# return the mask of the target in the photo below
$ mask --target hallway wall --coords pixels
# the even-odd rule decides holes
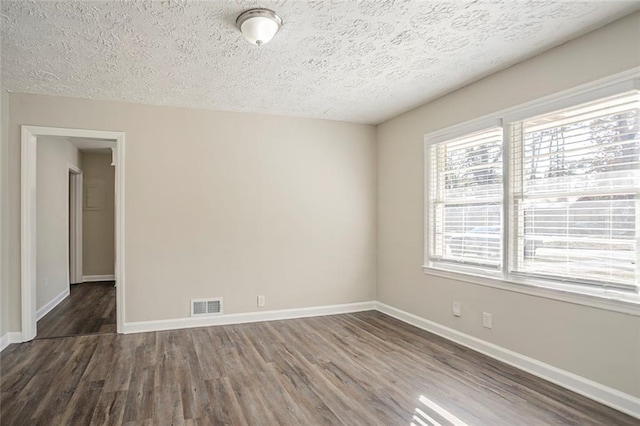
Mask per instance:
[[[108,275],[114,275],[115,246],[114,221],[115,178],[115,167],[111,165],[112,157],[111,152],[95,152],[88,151],[80,153],[83,169],[83,276]],[[101,206],[87,206],[88,190],[95,196],[102,198]]]
[[[38,310],[44,307],[65,292],[69,292],[69,257],[68,252],[69,230],[69,176],[68,167],[69,163],[80,168],[80,159],[78,149],[68,141],[57,138],[38,138],[37,147],[37,187],[36,204],[37,226],[36,230],[37,238],[36,305]]]
[[[10,330],[9,323],[10,300],[9,291],[9,254],[8,221],[9,216],[8,197],[8,190],[9,186],[8,177],[8,131],[9,109],[9,95],[0,86],[0,339],[8,335]]]

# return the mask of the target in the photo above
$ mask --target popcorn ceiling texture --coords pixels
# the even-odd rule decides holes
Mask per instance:
[[[218,1],[208,2],[165,1],[151,2],[55,2],[3,1],[2,10],[3,87],[10,91],[223,110],[244,111],[333,119],[375,124],[638,9],[638,2],[572,2],[560,1],[529,2],[506,0],[467,2],[402,1]],[[236,15],[252,7],[272,8],[284,19],[284,26],[271,43],[261,47],[249,44],[235,27]]]

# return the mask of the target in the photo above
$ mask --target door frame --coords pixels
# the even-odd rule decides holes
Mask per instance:
[[[116,290],[117,332],[122,333],[124,328],[125,296],[125,267],[124,238],[125,234],[124,213],[125,189],[125,133],[118,131],[108,131],[21,125],[21,315],[22,335],[20,339],[24,342],[34,339],[37,333],[36,304],[36,249],[37,245],[36,226],[36,161],[37,137],[49,136],[92,138],[110,140],[116,142],[115,211],[115,229],[116,239],[115,262]]]
[[[83,195],[83,177],[82,170],[72,164],[68,164],[69,188],[69,195],[68,199],[69,203],[68,214],[69,233],[68,237],[67,256],[69,264],[68,273],[68,284],[74,284],[81,283],[83,275],[83,211],[82,207]]]

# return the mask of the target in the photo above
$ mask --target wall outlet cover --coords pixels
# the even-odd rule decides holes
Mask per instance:
[[[461,317],[461,303],[459,302],[453,302],[453,315],[457,317]]]
[[[491,313],[483,312],[482,322],[484,327],[490,329],[492,328],[492,315]]]

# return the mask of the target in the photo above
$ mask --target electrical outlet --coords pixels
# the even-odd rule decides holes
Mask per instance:
[[[454,300],[453,305],[453,315],[456,317],[461,317],[461,303],[459,302],[455,302]]]
[[[50,278],[46,277],[45,276],[43,284],[44,288],[48,288],[49,284],[49,279]]]
[[[260,307],[264,307],[266,303],[266,300],[264,295],[259,295],[257,298],[257,306]]]
[[[492,328],[492,315],[491,313],[483,312],[482,322],[484,327],[490,329]]]

